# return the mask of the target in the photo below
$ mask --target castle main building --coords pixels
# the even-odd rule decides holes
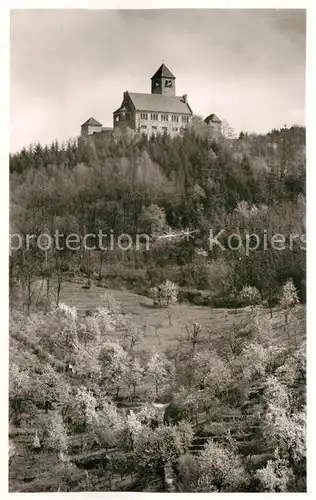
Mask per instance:
[[[175,83],[175,77],[163,63],[151,78],[151,94],[124,91],[121,105],[113,114],[113,127],[127,127],[139,133],[143,133],[149,136],[153,135],[167,133],[173,136],[181,133],[184,129],[191,121],[193,116],[193,112],[188,102],[187,95],[180,96],[176,96]],[[91,117],[81,127],[81,135],[88,135],[110,129],[102,128],[102,124]],[[208,116],[208,124],[214,128],[220,129],[221,121],[215,114]]]
[[[136,131],[150,135],[154,134],[167,132],[171,135],[179,133],[181,128],[183,128],[192,120],[193,112],[188,103],[187,96],[176,96],[175,87],[175,77],[163,63],[151,79],[151,94],[140,93],[124,92],[122,104],[113,114],[113,126],[128,126]]]

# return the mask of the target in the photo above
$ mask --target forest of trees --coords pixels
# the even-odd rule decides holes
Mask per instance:
[[[169,469],[175,491],[193,492],[262,491],[305,491],[305,388],[306,378],[304,333],[299,319],[305,299],[305,128],[295,126],[272,131],[265,135],[242,133],[237,137],[212,138],[206,125],[197,119],[183,135],[172,139],[167,135],[149,138],[117,130],[111,136],[100,134],[63,144],[37,145],[10,155],[10,226],[12,249],[10,253],[10,427],[11,491],[97,491],[116,489],[120,475],[123,487],[145,491],[166,491]],[[86,287],[121,287],[153,299],[153,307],[171,310],[174,303],[203,306],[210,310],[243,311],[243,321],[236,320],[219,333],[193,321],[174,352],[139,348],[144,332],[108,293],[103,294],[102,303],[83,318],[74,307],[64,304],[61,298],[64,283],[77,281]],[[148,234],[150,246],[88,250],[83,243],[86,234],[101,231],[108,235],[128,235],[134,240],[138,234]],[[50,248],[40,249],[34,237],[28,249],[24,245],[27,235],[53,234],[57,231],[61,234],[79,236],[79,250]],[[254,232],[261,240],[256,250],[228,250],[229,234],[239,235],[243,242]],[[57,461],[48,473],[39,471],[37,479],[28,470],[41,454],[54,455]],[[82,467],[82,453],[105,449],[101,467]],[[16,438],[23,428],[35,429],[34,442],[22,443]],[[265,236],[282,235],[284,248],[263,244]],[[210,230],[215,234],[224,229],[221,245],[210,248]],[[171,401],[164,414],[153,403]],[[129,412],[125,406],[132,401],[134,406]],[[15,249],[19,237],[24,244]],[[124,487],[123,477],[130,477]]]
[[[13,250],[10,257],[11,282],[17,275],[58,275],[61,279],[62,269],[69,274],[77,268],[89,275],[97,272],[100,279],[116,277],[142,292],[150,286],[169,278],[185,287],[209,290],[212,299],[220,301],[225,297],[230,299],[246,285],[256,286],[265,300],[273,301],[287,279],[291,278],[299,291],[301,300],[305,300],[305,250],[299,237],[290,244],[291,235],[305,236],[305,129],[298,127],[273,131],[265,136],[241,134],[238,139],[211,140],[202,124],[197,124],[195,129],[187,131],[184,136],[171,139],[167,136],[148,139],[118,133],[111,139],[98,136],[62,147],[56,142],[49,147],[39,145],[10,156],[11,178],[11,234],[53,234],[57,230],[62,234],[77,233],[81,239],[87,233],[97,234],[100,229],[106,234],[120,235],[126,233],[134,239],[138,233],[146,233],[153,238],[149,250],[107,251],[83,252],[59,251],[42,252],[35,247],[26,252]],[[224,252],[217,245],[211,250],[209,244],[210,229],[215,234],[225,228],[223,244],[230,233],[239,233],[244,240],[246,234],[255,232],[262,243],[265,231],[269,237],[281,233],[285,240],[284,248],[260,248],[248,255],[241,251]],[[161,251],[161,244],[170,240],[154,238],[170,230],[176,231],[189,229],[196,231],[194,238],[175,240]]]

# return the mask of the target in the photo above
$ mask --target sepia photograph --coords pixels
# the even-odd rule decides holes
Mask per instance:
[[[83,9],[11,9],[10,14],[10,57],[9,252],[9,332],[8,435],[9,493],[90,492],[205,493],[306,493],[306,137],[305,110],[307,10],[303,9],[221,9],[213,8]]]

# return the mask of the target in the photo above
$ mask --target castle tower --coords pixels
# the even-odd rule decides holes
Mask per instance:
[[[219,137],[221,133],[222,127],[222,120],[214,113],[212,113],[204,119],[204,122],[209,126],[213,133],[214,137]]]
[[[151,94],[157,94],[169,96],[175,96],[175,77],[167,67],[163,63],[151,79]]]
[[[100,132],[102,129],[102,124],[92,117],[91,116],[88,120],[81,125],[81,136],[87,136],[92,134],[95,132]]]

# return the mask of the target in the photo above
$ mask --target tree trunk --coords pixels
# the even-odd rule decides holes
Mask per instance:
[[[59,305],[61,291],[62,279],[62,275],[60,274],[58,274],[57,281],[56,302],[56,307],[60,306]]]
[[[99,279],[101,283],[102,277],[103,266],[104,260],[104,255],[103,251],[101,251],[100,256],[100,265],[98,275],[99,273]]]
[[[27,284],[27,313],[28,317],[30,315],[31,301],[32,297],[31,290],[31,279],[32,278],[28,277]]]
[[[270,317],[272,320],[273,315],[273,311],[270,299],[268,302],[268,305],[270,313]]]
[[[44,313],[46,315],[48,311],[49,302],[50,284],[50,277],[47,277],[46,280],[46,297]]]
[[[110,491],[112,487],[112,474],[111,471],[108,475],[108,479],[109,489]]]
[[[170,310],[168,313],[169,322],[169,326],[172,326],[172,316]]]
[[[10,257],[9,272],[9,306],[11,306],[13,289],[14,289],[15,285],[14,280],[14,262],[12,254]]]

